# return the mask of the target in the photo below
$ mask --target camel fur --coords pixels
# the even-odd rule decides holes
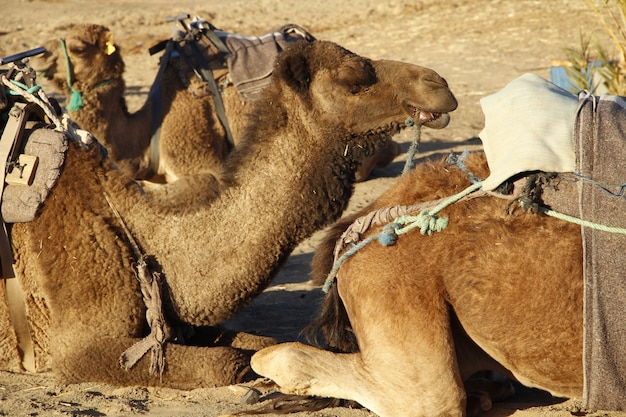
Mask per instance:
[[[296,245],[301,241],[341,215],[352,192],[355,172],[364,153],[381,145],[383,136],[398,133],[409,115],[429,127],[445,128],[457,103],[445,80],[432,70],[410,64],[384,60],[375,61],[358,56],[328,41],[299,42],[280,55],[271,82],[254,106],[239,146],[227,157],[227,187],[211,202],[175,207],[159,205],[95,146],[88,153],[72,142],[60,178],[34,222],[13,224],[10,233],[15,259],[14,268],[24,292],[35,350],[37,371],[50,370],[63,382],[99,381],[123,385],[160,385],[187,389],[236,383],[253,377],[248,361],[251,352],[274,342],[266,337],[221,332],[215,326],[236,314],[267,286]],[[119,355],[150,332],[145,318],[146,310],[134,268],[138,261],[123,230],[124,224],[147,258],[150,266],[163,277],[164,314],[171,324],[190,326],[208,336],[194,344],[168,343],[165,350],[166,366],[162,379],[148,372],[149,355],[143,357],[134,368],[125,371],[118,365]],[[118,219],[108,202],[121,214]]]
[[[112,157],[128,175],[140,180],[152,180],[142,182],[146,189],[165,199],[172,200],[181,197],[169,185],[155,186],[154,181],[169,183],[182,179],[191,182],[189,189],[205,184],[207,192],[216,195],[223,186],[224,164],[228,151],[225,131],[219,120],[211,94],[197,95],[194,89],[194,76],[184,58],[173,58],[160,81],[162,96],[161,101],[163,117],[160,134],[158,169],[154,171],[151,160],[151,129],[155,99],[150,93],[141,109],[132,114],[128,112],[124,97],[125,85],[123,77],[124,65],[119,45],[115,44],[113,33],[105,26],[94,24],[79,24],[72,27],[65,37],[72,79],[72,88],[81,92],[84,104],[80,110],[68,111],[70,117],[104,144]],[[59,39],[54,39],[43,44],[48,52],[35,60],[57,90],[64,93],[66,102],[70,102],[71,92],[67,80],[67,68]],[[231,83],[225,83],[221,88],[221,96],[235,145],[240,142],[246,118],[245,113],[250,111],[251,102],[244,100]],[[366,158],[356,176],[358,181],[365,180],[376,167],[387,166],[401,151],[399,144],[390,140],[378,149],[374,155]],[[227,74],[227,68],[213,71],[216,78],[223,79]],[[188,85],[181,79],[182,73],[189,77]],[[199,176],[198,180],[191,180],[187,177]]]
[[[581,398],[583,393],[583,297],[582,252],[580,226],[513,207],[508,200],[490,195],[457,202],[439,213],[449,219],[447,228],[430,236],[420,234],[418,229],[399,236],[395,245],[383,246],[375,240],[342,263],[324,306],[325,316],[317,323],[325,334],[335,353],[299,343],[289,343],[268,347],[253,355],[251,364],[256,373],[274,380],[284,393],[342,398],[358,402],[382,417],[465,416],[466,393],[463,384],[476,371],[491,370],[516,379],[526,386],[542,388],[557,396]],[[335,224],[316,254],[313,263],[313,280],[321,284],[331,269],[335,242],[348,225],[358,217],[377,209],[434,200],[456,194],[470,185],[467,174],[456,166],[442,161],[421,163],[366,209]],[[488,167],[483,153],[475,153],[464,162],[467,168],[480,178],[488,177]],[[344,316],[336,325],[324,319]],[[362,237],[381,231],[379,226]]]

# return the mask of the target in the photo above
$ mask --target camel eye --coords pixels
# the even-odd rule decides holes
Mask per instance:
[[[364,92],[372,85],[376,83],[376,75],[374,70],[368,60],[356,60],[344,64],[338,73],[338,79],[346,85],[351,94],[358,94]]]
[[[72,54],[79,55],[86,53],[90,46],[90,45],[84,42],[78,42],[74,42],[68,43],[67,49],[68,47],[68,49]]]

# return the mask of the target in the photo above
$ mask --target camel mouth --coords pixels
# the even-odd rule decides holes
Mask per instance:
[[[448,113],[440,112],[434,112],[423,110],[413,106],[409,106],[411,108],[409,112],[414,120],[415,124],[423,125],[435,129],[440,129],[446,127],[450,121],[450,117]]]
[[[417,115],[418,121],[422,124],[426,123],[431,122],[441,117],[442,114],[440,113],[424,111],[425,110],[419,110],[419,113]],[[415,112],[416,113],[418,112],[417,108]],[[416,115],[414,114],[414,119]]]

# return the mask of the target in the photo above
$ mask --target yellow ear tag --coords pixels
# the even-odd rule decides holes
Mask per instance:
[[[116,50],[115,46],[109,41],[107,41],[106,44],[106,55],[112,55]]]

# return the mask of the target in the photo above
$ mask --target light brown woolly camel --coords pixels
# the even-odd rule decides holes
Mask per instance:
[[[73,26],[64,38],[71,74],[71,88],[81,93],[83,101],[82,109],[67,112],[80,126],[95,135],[108,149],[112,157],[128,175],[141,180],[157,178],[168,183],[194,175],[202,175],[203,181],[193,181],[193,187],[207,183],[208,190],[217,193],[223,178],[224,160],[229,151],[225,132],[219,120],[212,96],[207,92],[199,96],[194,74],[183,58],[175,57],[165,71],[161,82],[161,99],[152,90],[141,109],[132,114],[128,112],[124,96],[125,84],[123,79],[124,65],[119,46],[114,43],[113,33],[105,26],[94,24],[81,24]],[[43,44],[48,52],[33,60],[59,91],[65,94],[67,104],[71,99],[71,91],[68,82],[68,68],[61,42],[55,38]],[[246,114],[252,103],[243,99],[231,82],[221,87],[221,96],[235,145],[240,141]],[[365,180],[373,169],[389,164],[401,151],[399,144],[390,140],[372,156],[365,159],[356,176],[358,181]],[[153,106],[160,101],[164,109],[160,133],[159,151],[155,153],[151,139],[151,125],[153,121]],[[169,199],[180,197],[168,185],[161,187],[159,193]],[[225,76],[228,69],[218,69],[214,74],[216,78]],[[155,171],[154,160],[159,160]],[[153,192],[156,187],[147,187]]]
[[[418,229],[399,236],[395,245],[383,246],[374,240],[342,263],[324,306],[324,315],[318,323],[333,347],[344,353],[334,353],[298,343],[280,344],[263,349],[253,356],[251,364],[256,372],[275,381],[284,393],[343,398],[356,401],[382,417],[464,416],[466,397],[463,382],[477,371],[490,369],[518,380],[525,385],[544,389],[558,396],[581,398],[583,391],[583,294],[581,226],[517,209],[507,214],[508,200],[491,196],[482,196],[458,202],[444,209],[439,215],[449,217],[447,229],[423,236]],[[442,161],[422,164],[406,175],[369,207],[333,226],[314,258],[314,281],[322,283],[331,269],[335,242],[348,225],[359,216],[380,208],[414,204],[446,197],[460,192],[470,185],[467,175],[455,165]],[[478,152],[465,161],[466,166],[479,177],[487,178],[488,169],[484,155]],[[343,314],[337,326],[324,321]],[[363,237],[380,232],[377,226]]]
[[[165,209],[148,198],[134,181],[115,168],[114,162],[104,158],[95,148],[88,153],[71,143],[61,178],[49,195],[38,218],[33,222],[12,224],[11,235],[17,274],[25,293],[37,370],[51,369],[63,382],[99,380],[116,384],[163,385],[187,389],[239,382],[250,377],[249,352],[272,343],[268,338],[218,333],[210,328],[233,316],[266,287],[298,242],[340,216],[352,192],[354,173],[363,152],[380,144],[382,134],[396,134],[410,116],[432,128],[444,128],[457,104],[444,79],[430,69],[398,62],[363,58],[327,41],[299,42],[280,55],[272,82],[256,103],[242,142],[228,157],[228,186],[212,203]],[[214,335],[197,346],[169,343],[164,354],[167,362],[162,381],[148,373],[149,357],[144,357],[128,372],[117,364],[121,353],[148,334],[146,308],[133,267],[137,262],[121,223],[107,203],[107,196],[154,268],[162,273],[165,310],[169,322],[197,326]],[[8,354],[2,356],[5,370],[15,363]],[[4,321],[2,334],[13,334]],[[5,347],[13,338],[2,338]]]

